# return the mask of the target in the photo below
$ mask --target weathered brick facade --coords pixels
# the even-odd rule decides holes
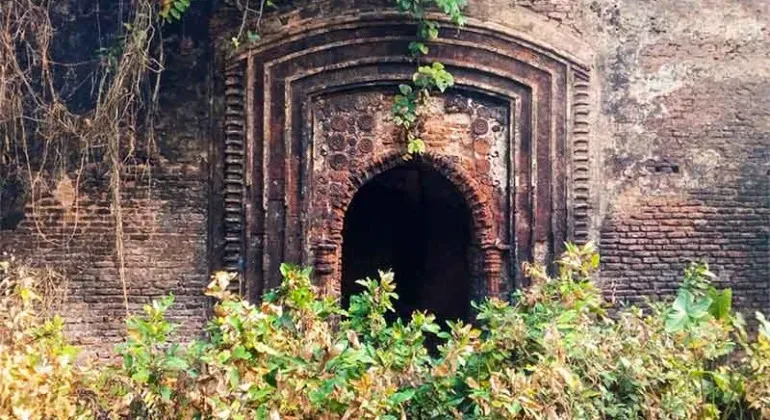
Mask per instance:
[[[201,292],[208,282],[206,251],[206,199],[205,176],[197,166],[167,164],[162,167],[128,166],[123,175],[123,209],[126,282],[131,312],[139,310],[143,304],[171,292],[175,293],[177,304],[172,319],[184,323],[183,334],[197,334],[208,313],[206,300],[201,298]],[[74,338],[82,343],[99,345],[120,340],[126,313],[116,257],[115,231],[107,180],[88,167],[75,191],[75,183],[67,178],[59,182],[52,194],[40,197],[27,209],[25,221],[11,234],[3,231],[5,244],[19,256],[32,256],[38,264],[66,270],[68,302],[62,309]]]
[[[515,269],[522,260],[552,258],[563,239],[598,241],[603,257],[601,279],[607,293],[623,300],[671,295],[684,266],[697,258],[709,261],[720,282],[733,288],[737,308],[770,311],[770,5],[765,0],[739,1],[708,0],[641,2],[634,0],[470,0],[468,26],[459,32],[446,26],[431,53],[450,67],[459,82],[454,91],[434,97],[423,126],[430,153],[424,160],[458,187],[472,213],[476,296],[499,293],[525,285]],[[338,293],[345,210],[358,189],[378,174],[399,165],[398,136],[388,118],[390,93],[414,68],[403,58],[414,27],[379,1],[294,1],[264,17],[262,42],[233,51],[223,45],[240,23],[241,15],[224,5],[195,14],[198,23],[209,22],[210,32],[174,39],[161,112],[159,147],[162,157],[126,169],[124,192],[127,271],[131,307],[173,290],[180,304],[172,316],[185,321],[185,332],[199,331],[209,303],[200,293],[210,270],[222,267],[245,272],[245,290],[254,297],[277,282],[277,264],[287,259],[314,265],[319,281]],[[2,246],[46,264],[71,266],[70,325],[86,343],[120,336],[123,311],[106,183],[95,167],[80,178],[74,171],[34,202],[18,228],[0,231]]]

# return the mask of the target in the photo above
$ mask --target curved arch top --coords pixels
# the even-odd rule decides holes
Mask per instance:
[[[495,242],[493,215],[488,206],[482,186],[463,169],[453,162],[450,157],[434,153],[427,153],[409,160],[402,154],[391,152],[374,158],[364,167],[352,171],[346,181],[342,184],[343,188],[333,201],[328,223],[320,233],[314,236],[311,246],[315,252],[313,264],[316,268],[319,283],[325,286],[327,293],[338,296],[340,292],[341,270],[344,220],[349,207],[360,188],[378,176],[415,160],[442,175],[454,186],[465,201],[469,211],[474,234],[475,245],[481,253],[481,267],[483,274],[482,283],[486,294],[498,295],[500,290],[502,281],[500,268],[501,251]]]
[[[410,78],[414,65],[404,58],[413,36],[415,25],[388,11],[323,19],[300,31],[291,29],[232,55],[226,63],[223,160],[224,208],[223,267],[243,272],[252,298],[278,283],[278,265],[283,261],[315,263],[319,282],[329,282],[337,252],[333,239],[341,234],[343,218],[328,210],[350,199],[370,171],[397,164],[405,147],[388,114],[395,86]],[[460,29],[444,28],[439,41],[432,45],[430,58],[446,63],[456,77],[457,85],[450,93],[433,97],[422,130],[431,152],[422,158],[464,188],[485,234],[482,246],[490,254],[489,275],[506,280],[487,281],[489,293],[496,294],[522,285],[519,263],[532,259],[547,261],[558,252],[564,239],[582,241],[588,237],[588,75],[586,66],[570,56],[526,40],[498,27],[472,22]]]
[[[427,165],[442,175],[454,185],[466,201],[471,213],[471,219],[473,227],[478,233],[478,240],[483,245],[492,245],[494,241],[491,231],[491,213],[486,205],[486,200],[478,182],[452,161],[450,157],[433,152],[428,152],[412,159]],[[405,164],[409,162],[402,153],[390,152],[372,159],[365,168],[359,168],[351,172],[344,192],[334,204],[334,208],[344,215],[358,189],[378,175]],[[342,233],[342,225],[339,219],[334,218],[328,233],[335,237]]]
[[[593,60],[591,47],[581,39],[557,28],[553,24],[543,21],[520,9],[504,7],[495,8],[493,13],[479,13],[471,6],[469,11],[472,15],[466,16],[466,24],[458,30],[476,32],[488,34],[529,49],[534,52],[587,70]],[[401,12],[385,9],[373,11],[350,10],[330,16],[319,17],[315,16],[307,19],[293,20],[291,24],[265,31],[260,42],[245,45],[230,53],[230,59],[238,59],[250,55],[259,55],[276,44],[293,41],[317,34],[321,34],[338,29],[346,29],[379,24],[410,23]],[[453,32],[457,31],[447,16],[439,13],[428,13],[427,17],[442,24]],[[531,35],[537,33],[537,39]]]

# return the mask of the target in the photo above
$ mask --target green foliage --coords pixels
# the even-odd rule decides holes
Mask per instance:
[[[171,295],[143,307],[144,315],[129,317],[126,322],[128,335],[125,342],[117,347],[117,353],[123,357],[123,364],[120,369],[107,370],[105,380],[109,385],[110,393],[119,397],[118,403],[109,407],[122,415],[128,415],[132,418],[163,418],[171,416],[181,410],[183,400],[172,398],[180,378],[184,376],[189,367],[185,357],[180,350],[180,345],[168,342],[176,327],[165,319],[166,312],[175,300]]]
[[[70,345],[63,336],[63,320],[57,316],[47,319],[42,316],[43,297],[38,293],[38,282],[42,277],[41,273],[19,264],[14,259],[0,260],[0,418],[82,418],[89,417],[88,402],[77,394],[79,390],[85,388],[83,369],[75,365],[78,349]]]
[[[406,84],[399,85],[399,94],[396,95],[392,109],[391,114],[396,125],[404,129],[407,137],[407,151],[409,155],[421,154],[425,152],[426,146],[423,140],[418,137],[416,126],[419,115],[419,107],[423,105],[430,96],[430,92],[436,90],[443,92],[454,83],[454,78],[444,67],[441,63],[434,63],[429,66],[420,66],[413,76],[412,80],[414,87]]]
[[[407,157],[424,153],[426,149],[425,143],[420,139],[416,123],[419,117],[419,108],[425,104],[432,91],[437,90],[442,93],[454,84],[453,76],[437,61],[428,66],[418,64],[418,68],[412,78],[412,85],[399,84],[399,93],[395,98],[391,113],[396,125],[403,128],[407,142]],[[417,40],[409,43],[408,48],[410,54],[413,58],[417,59],[428,54],[429,50],[427,43],[438,39],[440,26],[438,22],[426,18],[426,8],[434,6],[450,17],[454,25],[462,25],[466,22],[461,10],[466,4],[465,0],[394,0],[400,11],[408,13],[414,18],[418,20]]]
[[[185,11],[189,8],[190,4],[190,0],[160,0],[161,5],[160,10],[158,13],[163,20],[167,22],[180,20]]]
[[[427,8],[435,6],[443,13],[449,17],[455,25],[464,25],[465,18],[461,11],[467,4],[466,0],[395,0],[396,5],[400,11],[409,13],[416,19],[423,21],[438,28],[438,23],[434,21],[426,21],[425,18]]]
[[[533,285],[515,293],[511,302],[490,298],[474,305],[478,314],[474,323],[449,322],[443,330],[429,313],[415,312],[409,320],[389,321],[397,295],[392,273],[381,272],[378,279],[361,279],[362,293],[352,296],[346,311],[332,298],[319,296],[307,269],[283,264],[281,286],[267,294],[260,304],[247,303],[228,289],[237,276],[217,272],[205,293],[216,300],[205,339],[182,345],[175,344],[175,327],[164,317],[174,298],[170,296],[146,306],[142,314],[127,319],[128,338],[117,348],[123,364],[97,368],[79,368],[72,362],[77,350],[65,342],[59,317],[41,323],[32,303],[37,300],[30,274],[11,270],[8,262],[0,264],[3,277],[0,348],[0,412],[26,418],[220,418],[224,419],[335,418],[405,418],[638,419],[690,419],[767,418],[770,414],[770,322],[758,312],[756,338],[746,332],[742,317],[731,313],[729,292],[714,289],[706,264],[690,266],[676,298],[669,304],[654,304],[649,309],[627,308],[610,317],[600,292],[591,279],[600,261],[592,245],[567,245],[554,278],[540,265],[525,266]],[[440,343],[436,349],[426,344],[429,336]]]
[[[429,66],[420,66],[417,71],[413,76],[414,85],[419,89],[428,92],[435,89],[443,93],[446,89],[454,84],[454,79],[452,75],[444,69],[443,63],[434,63]]]
[[[732,296],[732,291],[728,289],[720,291],[711,286],[711,281],[715,276],[709,270],[707,265],[703,263],[694,263],[685,269],[685,273],[682,284],[678,292],[675,300],[666,317],[666,328],[668,332],[675,332],[684,330],[688,325],[695,324],[711,317],[723,321],[728,319],[730,315]]]
[[[407,147],[407,152],[412,155],[419,154],[423,154],[426,150],[426,146],[423,140],[419,138],[413,138],[409,140]]]
[[[444,67],[441,63],[434,63],[429,66],[420,66],[413,76],[412,81],[415,87],[405,84],[399,85],[399,94],[397,94],[392,108],[391,113],[397,126],[402,127],[407,130],[413,128],[418,118],[418,107],[423,104],[429,97],[431,91],[436,90],[443,92],[454,84],[454,78]]]
[[[402,84],[398,86],[400,94],[396,95],[394,103],[391,111],[395,124],[408,130],[414,124],[417,118],[417,95],[410,85]]]

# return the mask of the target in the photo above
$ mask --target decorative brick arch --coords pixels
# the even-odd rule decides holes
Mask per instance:
[[[219,193],[212,204],[212,250],[219,258],[222,268],[243,273],[246,294],[254,299],[280,282],[279,266],[283,261],[315,265],[319,277],[328,276],[331,254],[331,224],[339,235],[344,215],[334,215],[327,195],[343,192],[351,198],[357,181],[359,185],[379,167],[398,164],[390,158],[406,153],[404,143],[389,115],[390,105],[399,84],[410,79],[415,67],[407,56],[408,44],[414,39],[415,23],[392,11],[374,11],[317,19],[291,27],[227,55],[223,77],[224,96],[218,114],[223,128],[221,141],[215,143],[213,189]],[[548,261],[560,252],[564,240],[582,242],[588,239],[590,219],[589,180],[589,71],[587,65],[502,27],[470,19],[462,29],[443,25],[439,39],[432,45],[429,59],[443,62],[455,77],[455,86],[445,94],[432,96],[421,134],[432,154],[423,158],[455,182],[478,217],[491,225],[481,242],[490,254],[484,258],[484,270],[503,281],[489,281],[486,293],[504,293],[527,284],[518,268],[524,260]]]
[[[429,152],[412,159],[429,167],[442,175],[454,185],[465,202],[470,212],[471,223],[476,244],[482,252],[482,264],[485,295],[494,296],[500,295],[501,286],[502,249],[495,239],[492,227],[493,223],[493,216],[487,205],[488,200],[477,181],[452,161],[450,156]],[[359,189],[377,176],[407,163],[403,154],[393,152],[373,159],[366,167],[351,171],[345,188],[337,197],[334,203],[330,222],[318,238],[313,238],[314,258],[313,265],[318,281],[330,294],[339,296],[341,283],[341,253],[343,241],[343,230],[345,217],[352,201]]]

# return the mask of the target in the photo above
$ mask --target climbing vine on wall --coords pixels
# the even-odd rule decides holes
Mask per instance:
[[[454,84],[454,79],[451,73],[447,71],[442,63],[438,62],[423,65],[422,60],[429,52],[428,43],[437,39],[439,35],[439,22],[426,18],[426,8],[432,5],[437,7],[450,18],[454,24],[460,26],[466,22],[462,10],[466,4],[466,0],[394,0],[400,11],[408,13],[418,21],[417,40],[410,42],[408,48],[410,54],[417,63],[418,67],[412,78],[411,84],[402,84],[398,87],[399,92],[396,96],[391,112],[393,118],[396,125],[402,128],[406,139],[408,157],[425,152],[426,148],[425,142],[420,138],[419,125],[420,110],[427,102],[432,92],[438,91],[443,92]]]
[[[403,129],[407,147],[407,158],[425,152],[426,148],[425,142],[420,138],[419,123],[420,111],[429,99],[432,92],[443,92],[454,84],[454,78],[441,62],[424,63],[430,51],[429,43],[439,37],[440,22],[427,18],[428,8],[435,7],[450,18],[452,23],[459,26],[464,25],[466,19],[462,12],[467,0],[393,0],[400,11],[408,14],[417,21],[416,40],[409,43],[408,52],[418,66],[409,83],[399,85],[391,111],[395,124]],[[234,48],[238,48],[246,41],[252,43],[260,40],[260,23],[266,8],[275,8],[277,3],[270,0],[260,0],[256,9],[251,8],[249,0],[236,1],[236,5],[242,10],[243,16],[239,31],[229,40]],[[256,16],[252,27],[246,26],[252,16]],[[169,2],[173,0],[162,0]]]

